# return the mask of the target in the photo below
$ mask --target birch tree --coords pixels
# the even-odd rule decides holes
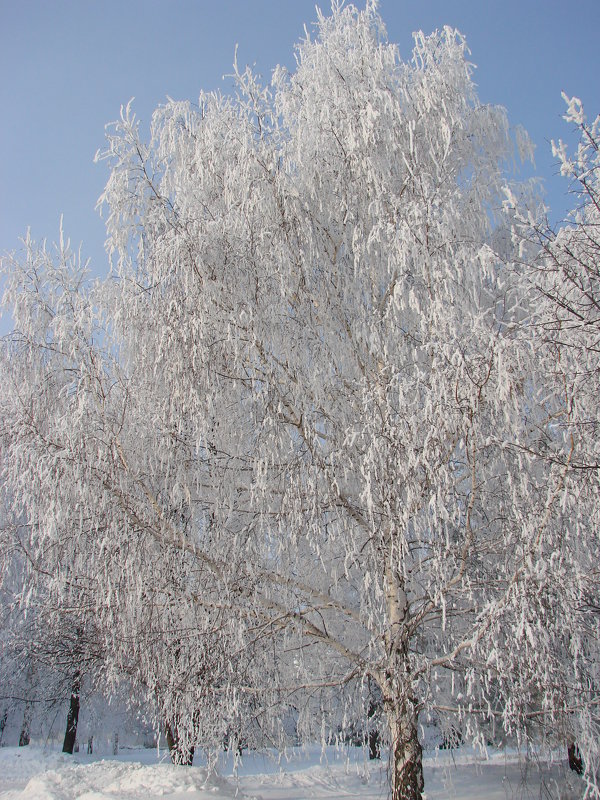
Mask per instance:
[[[240,552],[262,629],[283,632],[287,649],[295,655],[287,669],[304,691],[332,686],[362,687],[371,678],[381,693],[391,749],[393,798],[417,799],[423,790],[419,716],[449,710],[474,734],[477,714],[519,724],[495,664],[475,655],[503,608],[512,605],[524,558],[534,557],[562,487],[563,473],[536,475],[524,444],[536,426],[536,388],[524,320],[526,299],[510,269],[512,211],[504,208],[505,164],[513,152],[513,139],[503,110],[478,104],[463,38],[452,29],[416,38],[412,61],[405,63],[387,40],[373,3],[363,12],[335,6],[331,17],[320,16],[315,37],[300,42],[294,73],[278,68],[266,87],[249,71],[236,70],[237,96],[201,95],[198,107],[172,101],[155,112],[150,143],[141,142],[135,117],[129,105],[110,135],[105,155],[113,168],[102,201],[107,213],[108,243],[120,281],[119,322],[129,360],[168,387],[160,416],[187,433],[202,457],[204,486],[181,488],[203,512],[217,552]]]
[[[563,695],[541,677],[563,676],[570,658],[566,615],[555,613],[556,586],[573,592],[586,561],[563,547],[564,501],[573,453],[554,425],[561,397],[539,377],[531,317],[531,289],[519,264],[512,233],[528,188],[508,185],[506,170],[517,149],[527,156],[527,137],[509,127],[504,110],[478,103],[464,38],[449,27],[428,37],[417,33],[412,59],[405,62],[388,41],[374,2],[361,11],[336,3],[297,47],[295,71],[276,68],[269,86],[236,65],[234,96],[201,95],[198,104],[170,101],[153,114],[150,142],[143,141],[130,103],[107,135],[110,175],[101,202],[114,274],[93,296],[75,289],[72,312],[45,323],[65,346],[49,346],[45,334],[27,358],[40,360],[36,392],[21,395],[32,379],[13,380],[7,418],[12,421],[8,471],[44,543],[70,540],[115,672],[124,671],[154,696],[182,763],[212,730],[275,710],[271,725],[293,704],[300,730],[329,729],[360,705],[368,719],[376,695],[386,726],[393,800],[420,800],[423,795],[421,723],[431,719],[482,742],[484,726],[533,737],[532,714],[556,720]],[[540,439],[564,455],[558,459],[539,458]],[[41,397],[50,398],[51,413],[28,414]],[[71,295],[58,288],[52,306]],[[559,563],[561,582],[550,578]]]

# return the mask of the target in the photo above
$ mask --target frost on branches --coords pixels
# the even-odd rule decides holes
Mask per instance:
[[[538,252],[530,270],[536,305],[536,357],[547,378],[554,400],[546,404],[551,425],[536,447],[537,453],[565,476],[559,506],[551,519],[553,545],[548,577],[538,579],[553,586],[556,618],[553,633],[558,643],[552,655],[551,677],[543,673],[546,687],[551,686],[552,705],[565,708],[562,721],[565,737],[579,748],[584,776],[590,785],[590,796],[598,797],[598,775],[600,771],[600,719],[597,708],[600,702],[600,573],[598,567],[600,543],[600,116],[588,123],[580,100],[562,95],[568,107],[564,118],[580,137],[573,157],[562,140],[552,146],[562,174],[569,180],[576,208],[558,230],[538,225],[533,231],[524,219],[519,231]],[[536,565],[538,576],[543,571]]]
[[[33,551],[60,560],[50,584],[89,617],[100,632],[106,681],[127,674],[154,705],[179,762],[188,763],[194,747],[257,732],[274,738],[286,719],[309,737],[359,725],[390,743],[392,800],[421,800],[423,789],[420,731],[425,723],[479,742],[503,734],[561,740],[556,722],[565,719],[565,680],[580,680],[561,597],[570,604],[589,564],[590,546],[578,538],[579,514],[570,493],[571,453],[553,412],[563,401],[538,370],[526,279],[517,267],[511,231],[523,210],[506,205],[505,165],[515,148],[504,110],[478,104],[463,38],[449,27],[429,37],[418,34],[410,63],[389,43],[373,2],[363,11],[337,5],[298,46],[295,72],[277,69],[269,86],[236,67],[236,96],[201,95],[199,105],[170,101],[154,113],[150,142],[142,142],[130,105],[109,133],[105,158],[112,169],[102,201],[114,274],[106,283],[81,292],[63,246],[60,269],[44,262],[43,278],[32,280],[31,264],[40,254],[31,245],[12,297],[32,307],[4,360],[5,476],[30,521]],[[539,441],[565,456],[540,458]]]
[[[131,681],[142,704],[153,706],[178,763],[190,763],[196,741],[223,737],[229,719],[244,706],[232,701],[231,673],[244,677],[250,649],[242,650],[234,618],[227,615],[227,591],[237,590],[234,575],[229,590],[212,575],[219,559],[207,557],[207,565],[201,561],[202,531],[193,531],[189,502],[180,494],[183,474],[201,480],[199,463],[189,452],[189,444],[158,419],[160,400],[144,373],[127,370],[119,360],[120,346],[110,329],[102,327],[99,309],[110,306],[110,287],[88,285],[84,266],[62,238],[55,255],[26,239],[24,262],[9,264],[7,295],[13,301],[20,328],[9,338],[3,360],[2,428],[5,479],[13,516],[26,515],[27,523],[21,545],[30,584],[21,601],[30,620],[43,619],[43,652],[32,646],[35,665],[48,659],[48,650],[74,641],[68,667],[78,694],[81,680],[92,662],[94,681],[110,689],[124,679]],[[173,458],[180,466],[170,469],[165,459]],[[65,659],[54,659],[55,670]],[[234,554],[227,563],[234,568]]]

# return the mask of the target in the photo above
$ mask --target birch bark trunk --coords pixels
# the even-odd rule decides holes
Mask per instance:
[[[412,692],[408,629],[409,605],[402,577],[388,563],[386,570],[386,598],[389,624],[385,642],[388,659],[388,665],[380,685],[383,695],[390,737],[391,800],[423,800],[424,785],[422,759],[422,749],[418,736],[418,704]]]
[[[391,794],[392,800],[422,800],[424,785],[422,759],[422,748],[418,737],[417,716],[414,702],[408,698],[398,702],[385,703],[390,733],[391,746],[390,750]]]

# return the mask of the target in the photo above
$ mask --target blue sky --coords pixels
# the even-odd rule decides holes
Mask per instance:
[[[293,46],[316,16],[314,0],[0,0],[0,109],[0,254],[16,248],[29,225],[35,239],[57,240],[60,214],[73,244],[81,242],[98,275],[106,271],[103,222],[94,208],[107,177],[107,165],[92,163],[96,150],[103,147],[105,124],[118,117],[120,105],[135,95],[134,109],[144,123],[148,123],[153,109],[168,96],[196,100],[201,89],[229,91],[231,82],[221,77],[230,72],[236,43],[240,65],[253,62],[265,78],[278,62],[293,66]],[[399,44],[403,57],[410,57],[413,30],[422,29],[427,33],[448,23],[465,33],[477,69],[475,75],[481,100],[506,106],[512,124],[523,124],[536,144],[536,172],[545,179],[553,218],[560,218],[570,205],[565,182],[557,176],[548,140],[569,137],[569,127],[560,119],[564,109],[560,90],[580,96],[590,117],[600,112],[600,0],[579,0],[569,3],[552,0],[381,0],[380,10],[391,40]],[[320,4],[325,11],[330,7],[328,0]]]

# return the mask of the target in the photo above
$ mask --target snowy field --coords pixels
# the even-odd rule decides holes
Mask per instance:
[[[191,768],[173,767],[164,752],[140,749],[125,751],[116,757],[104,758],[79,754],[68,756],[33,746],[23,748],[0,748],[0,800],[158,800],[217,800],[236,797],[242,800],[285,800],[332,799],[357,800],[364,798],[382,800],[387,797],[386,766],[366,761],[360,748],[342,752],[330,748],[322,752],[320,748],[291,752],[286,759],[271,758],[268,754],[245,753],[242,761],[235,770],[225,754],[218,766],[218,775],[209,776],[203,763]],[[520,766],[515,755],[494,752],[486,760],[464,747],[451,753],[441,752],[425,756],[426,800],[504,800],[508,798],[578,800],[584,795],[583,783],[562,764]]]

